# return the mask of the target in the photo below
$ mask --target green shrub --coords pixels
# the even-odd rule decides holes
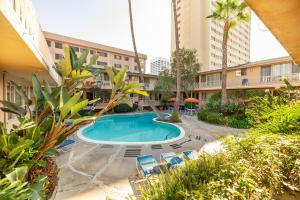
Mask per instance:
[[[220,112],[221,108],[221,93],[216,93],[214,94],[210,97],[205,105],[205,109],[209,111],[218,112]]]
[[[229,126],[233,128],[245,129],[250,128],[250,126],[246,118],[238,119],[234,117],[227,117],[228,126]]]
[[[245,117],[245,105],[241,103],[229,102],[224,108],[224,113],[227,115],[233,115],[237,118],[239,119]]]
[[[173,111],[169,119],[170,119],[170,122],[174,122],[175,123],[181,122],[180,115],[178,111]]]
[[[254,127],[262,132],[269,133],[300,133],[300,103],[292,102],[286,105],[278,105],[273,108],[275,109],[270,110],[262,115],[256,118],[256,122],[252,124],[254,125]]]
[[[131,107],[127,104],[123,103],[118,105],[114,108],[114,112],[117,113],[123,113],[132,112],[136,111],[138,106],[135,104],[134,103],[132,107]]]
[[[224,144],[227,151],[222,153],[210,154],[201,153],[197,161],[189,161],[181,168],[173,170],[159,176],[159,181],[149,182],[149,186],[142,190],[142,199],[163,200],[202,199],[273,199],[288,189],[295,191],[299,190],[300,181],[299,177],[300,169],[299,163],[300,145],[300,137],[295,135],[283,136],[273,134],[271,135],[265,135],[257,133],[253,133],[237,137],[232,137],[225,139]]]
[[[249,125],[247,119],[244,118],[238,119],[233,116],[222,116],[218,113],[212,112],[205,110],[200,110],[198,113],[198,119],[209,123],[222,125],[229,126],[235,128],[239,128],[244,129],[249,128]]]

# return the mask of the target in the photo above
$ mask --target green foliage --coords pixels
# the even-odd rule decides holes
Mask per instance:
[[[149,184],[142,192],[142,199],[164,200],[199,199],[272,199],[284,192],[288,189],[294,191],[299,191],[300,180],[298,177],[300,170],[299,160],[300,146],[300,140],[299,136],[291,135],[287,136],[271,135],[265,135],[256,133],[253,133],[241,136],[232,137],[225,139],[224,147],[228,150],[225,152],[210,154],[201,153],[198,160],[186,162],[185,166],[181,168],[173,170],[159,176],[159,181],[149,182]]]
[[[173,77],[172,76],[169,70],[168,69],[160,73],[158,79],[155,84],[154,88],[154,92],[157,94],[161,94],[163,99],[168,99],[172,97],[174,95],[172,91],[174,87],[175,82],[175,78]]]
[[[126,83],[126,67],[123,67],[118,73],[109,68],[105,69],[109,75],[112,87],[112,94],[108,104],[98,113],[94,116],[81,116],[80,113],[87,105],[96,103],[99,99],[89,100],[83,98],[83,91],[79,90],[85,80],[95,75],[95,71],[91,72],[92,66],[95,62],[97,57],[92,56],[89,64],[84,65],[88,53],[84,53],[78,58],[74,50],[69,48],[65,48],[66,53],[65,58],[60,61],[57,69],[63,76],[63,84],[56,87],[51,88],[47,81],[40,82],[37,76],[33,75],[32,80],[32,84],[34,96],[34,110],[31,109],[31,102],[23,91],[19,90],[20,87],[15,84],[18,91],[26,103],[25,107],[20,106],[10,102],[5,101],[1,101],[2,107],[0,107],[4,112],[9,112],[17,115],[19,122],[9,131],[5,128],[2,122],[0,122],[0,176],[3,180],[4,187],[8,186],[8,190],[12,189],[12,195],[18,194],[19,189],[29,191],[30,199],[44,199],[44,187],[47,181],[47,177],[40,176],[36,178],[35,182],[29,185],[27,183],[27,173],[24,185],[13,184],[12,186],[8,185],[5,176],[24,166],[27,170],[35,175],[32,171],[36,167],[47,167],[44,158],[49,157],[54,157],[59,154],[54,148],[65,140],[67,136],[73,133],[81,127],[107,112],[120,103],[126,103],[131,105],[130,96],[131,93],[147,96],[147,92],[139,90],[139,83]]]
[[[209,123],[227,126],[234,128],[246,129],[250,127],[249,126],[247,119],[243,118],[238,119],[234,116],[223,116],[219,113],[209,111],[205,110],[200,110],[198,113],[198,119]]]
[[[197,53],[196,49],[188,49],[182,48],[180,49],[179,50],[179,55],[180,65],[179,63],[180,69],[181,83],[181,87],[185,92],[187,96],[189,96],[191,91],[194,90],[196,81],[195,81],[196,76],[197,76],[200,69],[200,65],[197,58]],[[177,73],[176,62],[176,51],[172,53],[171,62],[172,71],[172,75],[175,79]]]
[[[219,92],[217,93],[215,93],[210,97],[205,105],[205,109],[209,111],[218,112],[220,112],[221,108],[221,93]]]
[[[135,104],[131,105],[133,106],[131,107],[127,104],[122,103],[122,104],[117,105],[114,109],[114,112],[117,113],[122,113],[135,112],[137,109],[137,105]]]
[[[177,123],[181,122],[180,115],[178,111],[173,111],[169,119],[170,122]]]
[[[286,105],[273,105],[272,109],[268,108],[264,110],[257,112],[256,107],[248,110],[247,113],[248,116],[251,120],[251,124],[258,130],[265,133],[286,133],[284,134],[293,133],[300,133],[300,103],[292,102]]]

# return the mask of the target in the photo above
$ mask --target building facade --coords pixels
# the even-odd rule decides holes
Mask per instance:
[[[197,50],[198,60],[201,65],[201,71],[206,71],[220,69],[222,66],[222,50],[223,28],[223,24],[212,19],[207,18],[212,12],[216,6],[216,0],[187,0],[189,1],[181,0],[176,0],[177,4],[177,13],[180,48],[195,49]],[[228,66],[234,66],[246,63],[250,61],[250,23],[245,23],[247,24],[238,25],[233,29],[230,30],[228,45]],[[174,21],[173,11],[172,9],[171,34],[171,48],[173,52],[175,49],[175,44]]]
[[[156,75],[158,75],[163,71],[167,69],[170,69],[170,63],[168,59],[159,57],[157,58],[156,58],[152,60],[151,61],[150,68],[151,66],[151,74]]]
[[[282,57],[254,62],[252,62],[244,65],[240,65],[228,68],[227,77],[227,87],[228,91],[251,90],[265,90],[267,89],[271,91],[278,87],[284,87],[285,85],[282,79],[288,79],[292,84],[298,88],[300,88],[300,67],[294,64],[293,60],[289,57]],[[199,93],[199,98],[201,99],[202,105],[213,94],[221,90],[221,70],[214,70],[210,71],[202,72],[199,75],[199,82],[196,89]]]

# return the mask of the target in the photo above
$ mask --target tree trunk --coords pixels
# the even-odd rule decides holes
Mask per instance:
[[[229,25],[228,21],[225,21],[224,26],[223,40],[222,47],[223,58],[222,63],[222,72],[221,76],[222,80],[222,84],[221,101],[221,110],[223,113],[224,109],[225,105],[226,105],[228,100],[227,97],[227,47],[228,39],[229,29]]]
[[[176,91],[176,95],[175,110],[179,110],[180,92],[181,79],[180,74],[180,64],[179,47],[179,39],[178,26],[177,11],[176,0],[172,0],[173,8],[174,21],[175,29],[175,36],[176,50],[175,54],[176,58],[176,70],[177,68],[176,77],[177,86]]]
[[[139,72],[139,75],[140,83],[144,84],[143,85],[144,91],[145,89],[145,85],[144,76],[142,71],[141,64],[139,58],[137,49],[136,44],[134,32],[133,20],[132,13],[131,0],[128,0],[129,10],[130,20],[130,24],[132,40],[135,56],[135,58]],[[149,97],[145,97],[147,98],[145,99],[149,101],[149,104],[152,109],[160,119],[162,119],[164,118],[152,102]]]

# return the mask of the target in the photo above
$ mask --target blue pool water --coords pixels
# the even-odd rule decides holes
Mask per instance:
[[[105,116],[99,119],[92,125],[88,127],[84,128],[80,134],[85,138],[89,140],[97,141],[110,142],[154,142],[170,140],[179,136],[181,132],[179,128],[171,124],[157,122],[152,120],[157,117],[155,113],[143,113],[141,114],[112,115]]]

